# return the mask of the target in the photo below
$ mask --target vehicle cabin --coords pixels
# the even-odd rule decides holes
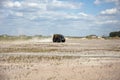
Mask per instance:
[[[53,42],[65,42],[65,37],[63,35],[59,34],[54,34],[53,37]]]

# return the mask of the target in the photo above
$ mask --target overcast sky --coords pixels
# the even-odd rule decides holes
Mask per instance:
[[[19,35],[25,34],[26,35],[51,35],[55,33],[58,33],[70,36],[84,36],[92,34],[100,35],[100,36],[104,35],[108,35],[110,31],[120,31],[120,0],[0,0],[0,34]]]

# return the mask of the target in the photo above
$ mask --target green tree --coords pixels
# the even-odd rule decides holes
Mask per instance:
[[[111,37],[120,37],[120,31],[117,32],[117,31],[113,32],[110,32],[109,35]]]

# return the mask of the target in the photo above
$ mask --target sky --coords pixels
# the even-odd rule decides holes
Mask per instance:
[[[4,34],[13,35],[46,35],[58,34],[62,34],[68,36],[81,36],[92,35],[105,36],[109,35],[110,32],[115,31],[120,31],[120,0],[0,0],[0,35]]]

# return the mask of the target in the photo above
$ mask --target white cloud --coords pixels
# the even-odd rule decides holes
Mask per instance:
[[[115,8],[111,8],[113,9],[107,9],[103,11],[101,11],[101,14],[115,14],[119,11]]]
[[[78,14],[82,15],[81,16],[87,17],[89,15],[87,14],[82,12]]]
[[[60,10],[67,9],[80,9],[82,5],[82,3],[79,3],[67,1],[52,0],[43,0],[39,1],[37,0],[33,1],[25,0],[23,1],[4,1],[3,5],[5,6],[3,7],[12,8],[19,8],[26,9],[24,8],[32,9],[36,9],[34,8],[38,9],[38,8],[42,10],[58,10],[62,9]]]
[[[22,17],[23,15],[23,13],[21,12],[16,12],[15,15],[18,16]]]
[[[10,15],[11,15],[19,17],[23,17],[23,13],[21,12],[10,11],[12,10],[9,11]]]
[[[21,1],[23,2],[15,1],[16,2],[11,1],[7,1],[3,3],[4,7],[11,8],[16,8],[14,7],[19,8],[23,8],[23,9],[27,7],[27,8],[32,9],[30,8],[35,8],[46,9],[46,4],[42,3],[31,2]]]
[[[77,9],[81,7],[82,5],[82,3],[72,3],[65,1],[63,1],[53,0],[51,6],[56,7],[64,8],[73,9]]]
[[[17,1],[15,3],[14,1],[14,6],[17,7],[21,7],[21,3]]]
[[[94,3],[95,4],[97,5],[103,3],[109,3],[113,2],[118,5],[119,3],[120,5],[120,0],[95,0]]]
[[[4,6],[7,7],[21,7],[21,3],[17,1],[14,2],[10,1],[6,1],[5,3],[4,1]]]
[[[118,24],[120,22],[117,20],[99,20],[101,21],[96,21],[96,24],[102,25],[105,24]]]
[[[115,2],[116,3],[120,1],[118,0],[105,0],[105,2]]]
[[[27,3],[26,2],[27,6],[32,7],[38,7],[38,4],[36,3]]]
[[[39,11],[34,13],[33,11],[33,13],[29,15],[28,14],[24,17],[26,17],[30,19],[31,20],[42,18],[44,18],[50,20],[63,20],[67,19],[71,20],[82,19],[88,19],[88,17],[92,17],[91,16],[83,12],[77,13],[68,13],[64,12],[50,11]],[[28,16],[29,17],[27,17],[27,16]]]
[[[115,8],[111,8],[113,9],[107,9],[103,11],[99,12],[102,14],[115,14],[119,11]]]
[[[96,3],[96,5],[101,3],[100,0],[95,0],[94,3],[95,5]]]
[[[29,8],[29,9],[34,8],[38,8],[44,10],[46,10],[46,4],[45,3],[41,3],[29,2],[22,2],[23,6]]]

